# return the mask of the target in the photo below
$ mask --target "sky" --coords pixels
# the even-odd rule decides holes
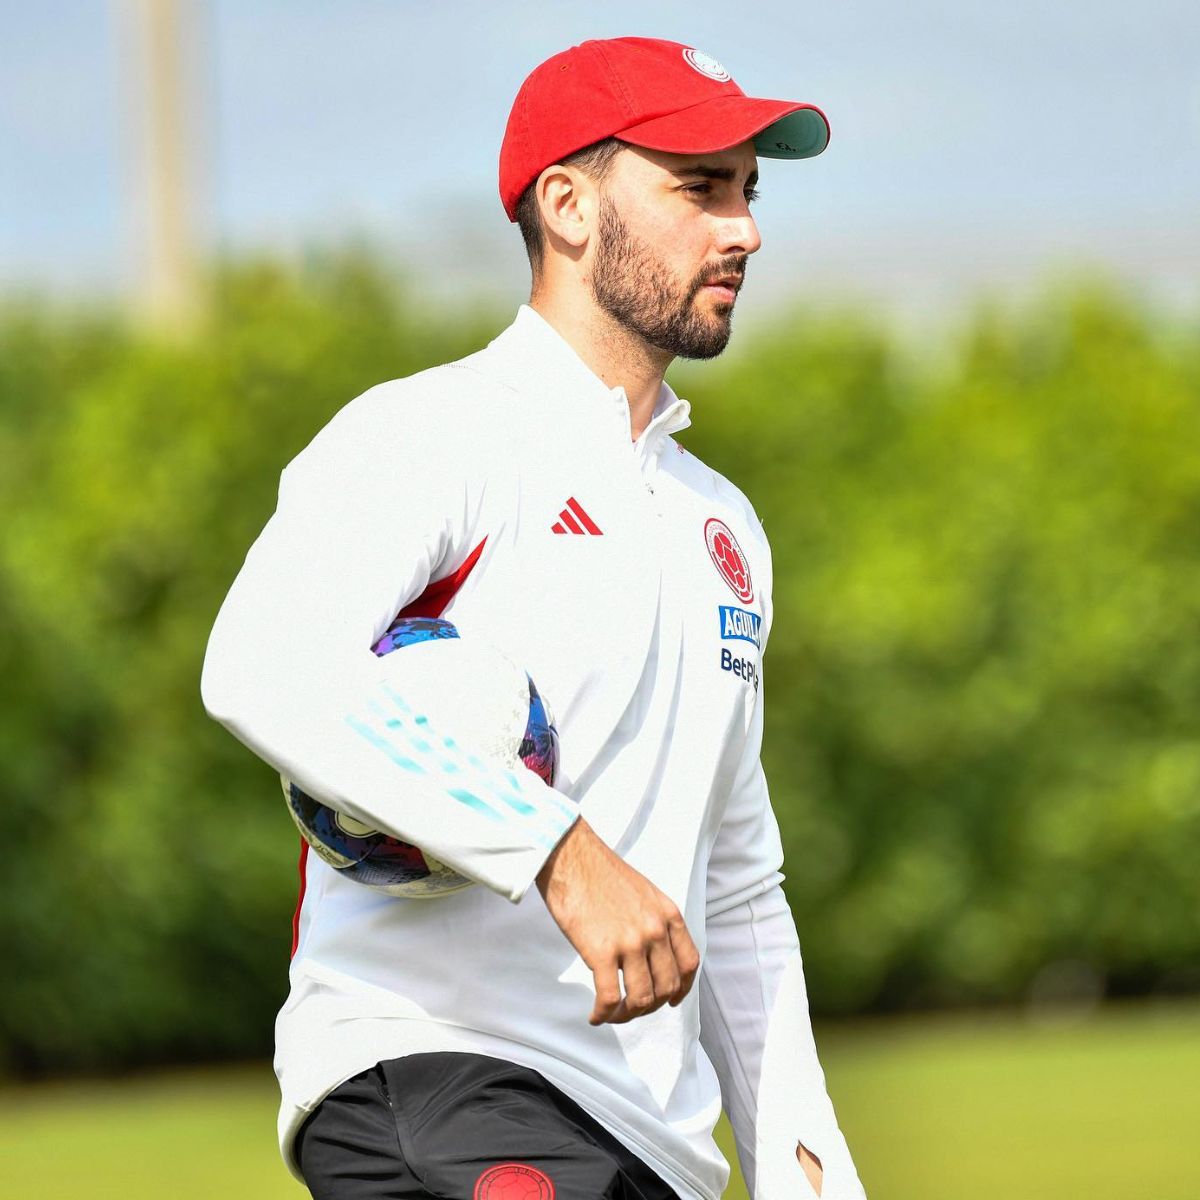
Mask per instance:
[[[233,254],[264,248],[290,255],[367,237],[435,304],[450,304],[466,290],[516,302],[528,293],[523,253],[496,197],[496,159],[510,103],[525,75],[543,58],[588,37],[659,36],[693,45],[720,60],[749,94],[815,102],[829,117],[833,139],[824,155],[799,163],[763,161],[757,216],[765,245],[752,261],[738,311],[764,315],[793,295],[817,303],[856,297],[899,313],[943,313],[978,292],[1020,294],[1056,273],[1096,266],[1160,303],[1200,309],[1200,6],[1193,0],[1036,0],[941,0],[723,3],[398,0],[192,0],[189,23],[196,229],[204,249]],[[139,280],[141,215],[136,128],[144,102],[133,47],[132,0],[4,0],[0,60],[0,287],[64,295],[130,292]]]

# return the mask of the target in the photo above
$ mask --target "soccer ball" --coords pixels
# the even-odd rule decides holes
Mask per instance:
[[[372,649],[379,658],[405,649],[395,662],[394,678],[403,685],[403,703],[416,714],[415,723],[453,730],[471,752],[487,754],[507,767],[523,764],[553,786],[558,760],[558,735],[549,709],[530,677],[499,652],[482,641],[463,640],[452,622],[434,618],[399,618]],[[287,778],[280,776],[289,812],[306,842],[321,859],[345,877],[392,896],[413,899],[438,897],[468,887],[473,881],[414,846],[321,803]]]

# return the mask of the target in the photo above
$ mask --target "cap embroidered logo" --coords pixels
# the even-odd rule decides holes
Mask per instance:
[[[702,74],[719,82],[728,82],[732,79],[729,73],[719,61],[704,52],[689,47],[684,49],[683,56],[690,66]]]
[[[711,559],[724,580],[742,603],[752,603],[754,596],[752,580],[748,563],[736,539],[725,523],[716,518],[710,518],[705,525],[705,540]]]

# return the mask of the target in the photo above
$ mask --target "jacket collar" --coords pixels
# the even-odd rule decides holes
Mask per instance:
[[[600,414],[630,442],[631,436],[628,401],[623,387],[608,388],[553,326],[527,304],[521,304],[513,323],[492,341],[480,357],[487,363],[487,372],[524,395],[533,395],[561,409],[565,400],[573,401]],[[664,380],[651,420],[637,445],[645,453],[661,449],[662,438],[690,426],[690,404],[677,396]]]

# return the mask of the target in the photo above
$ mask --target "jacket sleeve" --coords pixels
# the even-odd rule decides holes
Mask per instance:
[[[814,1194],[795,1154],[801,1142],[823,1165],[821,1200],[863,1200],[863,1190],[828,1096],[813,1037],[797,931],[781,886],[782,846],[760,760],[762,709],[761,690],[752,729],[709,863],[707,888],[706,951],[700,981],[701,1041],[720,1078],[724,1105],[734,1130],[739,1159],[752,1200],[793,1200]]]
[[[512,769],[436,734],[389,681],[387,667],[370,649],[400,610],[434,581],[451,574],[483,539],[480,516],[486,481],[465,461],[447,461],[450,438],[438,435],[436,407],[412,402],[392,383],[372,389],[347,405],[282,473],[277,509],[255,542],[223,603],[208,642],[201,680],[202,699],[208,712],[267,763],[334,808],[421,847],[457,870],[517,902],[546,858],[577,816],[575,804],[522,767]]]

